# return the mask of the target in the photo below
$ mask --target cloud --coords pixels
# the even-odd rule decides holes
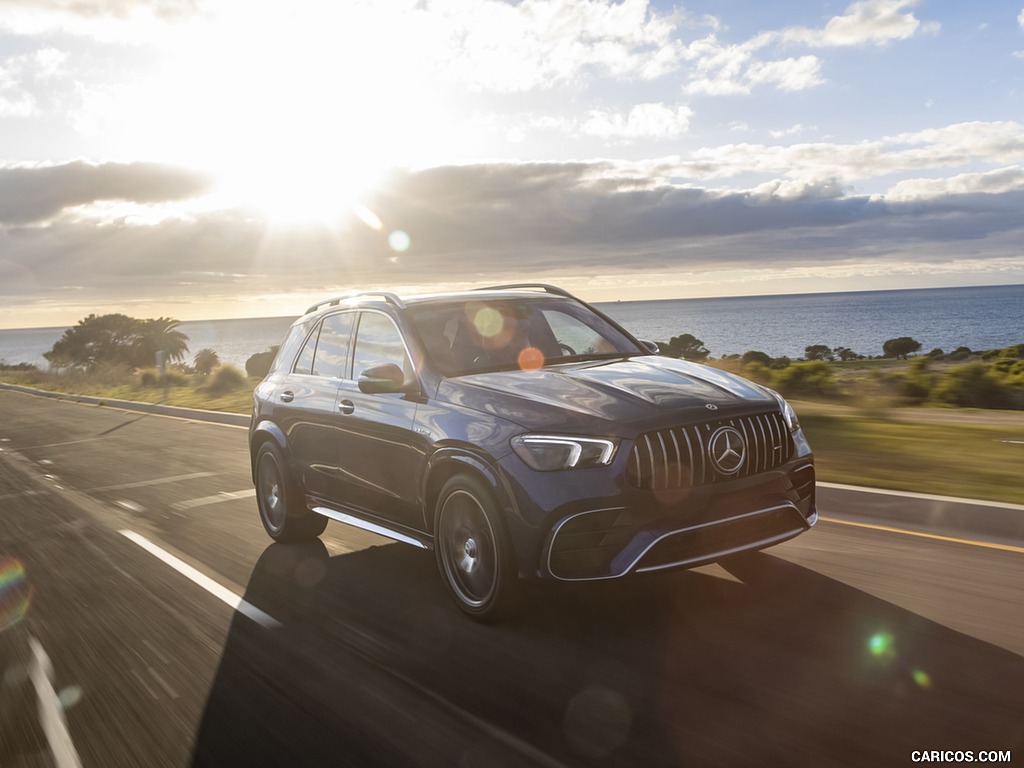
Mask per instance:
[[[743,44],[722,45],[714,34],[689,44],[683,56],[693,63],[689,82],[683,87],[687,93],[713,95],[749,94],[755,86],[773,85],[783,91],[797,91],[823,84],[820,59],[812,55],[767,60],[756,58],[762,48],[771,44],[775,36],[769,33],[759,35]]]
[[[0,62],[0,117],[16,117],[25,118],[39,113],[40,109],[37,98],[33,92],[32,85],[50,80],[59,74],[67,58],[67,54],[49,46],[30,53],[8,57]]]
[[[693,113],[688,106],[669,107],[660,103],[634,105],[627,114],[602,110],[592,110],[579,127],[579,132],[605,139],[620,140],[649,139],[670,139],[686,133]]]
[[[0,223],[25,224],[44,221],[69,208],[89,205],[97,202],[117,200],[140,203],[158,203],[195,197],[210,189],[210,181],[204,175],[171,166],[149,163],[109,163],[98,165],[77,161],[60,165],[0,167]]]
[[[751,84],[755,85],[766,84],[772,84],[784,91],[797,91],[807,89],[823,82],[820,72],[820,62],[816,57],[808,55],[796,59],[792,58],[777,61],[759,62],[752,65],[747,72],[747,76]]]
[[[959,123],[941,128],[894,135],[877,140],[851,144],[815,143],[770,146],[761,144],[730,144],[697,150],[671,170],[675,175],[695,179],[723,179],[748,174],[782,175],[788,178],[836,178],[848,183],[903,171],[959,167],[969,163],[989,163],[1004,164],[1024,161],[1024,124],[1012,121]]]
[[[466,280],[506,280],[527,276],[556,279],[579,274],[661,273],[838,265],[847,263],[928,262],[968,257],[1021,267],[1019,244],[1024,238],[1024,169],[1014,165],[992,172],[896,185],[887,196],[854,194],[842,178],[776,179],[733,191],[673,182],[659,175],[677,168],[672,160],[658,165],[603,162],[495,163],[395,172],[365,204],[376,226],[353,212],[320,229],[276,229],[250,211],[208,210],[142,227],[121,216],[99,226],[91,219],[56,215],[69,206],[112,197],[154,201],[186,196],[203,188],[191,173],[158,166],[70,166],[6,169],[0,174],[0,209],[6,222],[39,221],[49,211],[54,217],[44,225],[0,227],[5,274],[0,291],[9,305],[26,296],[83,307],[134,306],[131,302],[228,298],[237,303],[273,291],[320,294],[349,287],[443,285]],[[412,246],[399,254],[389,246],[389,235],[398,229],[407,234]]]
[[[450,52],[439,64],[446,76],[482,89],[512,92],[570,84],[597,74],[623,80],[657,78],[677,70],[682,46],[674,36],[677,30],[673,17],[661,15],[649,6],[648,0],[628,0],[618,3],[607,0],[528,0],[515,4],[491,0],[427,3],[419,15],[435,33],[436,50]]]
[[[167,23],[178,23],[204,17],[201,0],[49,0],[42,2],[35,0],[0,0],[0,28],[21,35],[39,35],[57,32],[89,37],[106,42],[126,43],[135,45],[159,39],[165,32]]]
[[[816,47],[841,47],[873,44],[880,45],[895,41],[908,39],[921,31],[936,33],[939,28],[938,22],[921,23],[907,8],[917,5],[917,0],[861,0],[850,5],[842,15],[831,18],[822,29],[790,28],[783,31],[782,36],[786,42],[804,44]]]
[[[949,178],[931,179],[909,179],[898,182],[885,194],[885,199],[894,202],[908,202],[935,199],[957,195],[1001,195],[1024,192],[1024,166],[1014,166],[981,173],[960,174]]]

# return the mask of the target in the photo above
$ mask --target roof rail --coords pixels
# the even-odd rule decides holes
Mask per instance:
[[[306,315],[324,306],[332,305],[337,305],[347,300],[365,296],[379,296],[384,298],[388,302],[400,309],[406,309],[404,301],[395,293],[387,291],[367,290],[369,291],[354,291],[317,302],[306,309]]]
[[[518,283],[514,284],[507,284],[474,289],[475,290],[496,290],[519,289],[539,289],[549,293],[569,298],[576,299],[576,297],[564,289],[549,284],[541,283]]]

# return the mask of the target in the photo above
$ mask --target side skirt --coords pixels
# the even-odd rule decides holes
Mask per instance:
[[[396,528],[373,522],[324,506],[312,506],[310,511],[336,521],[410,545],[427,550],[433,550],[433,538],[422,534],[404,529],[400,530]]]

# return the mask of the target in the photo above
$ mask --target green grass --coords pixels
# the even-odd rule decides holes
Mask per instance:
[[[851,411],[850,415],[813,414],[801,416],[801,423],[815,453],[819,479],[824,481],[1024,504],[1024,484],[1021,479],[1024,462],[1024,426],[994,426],[951,423],[922,423],[863,416]]]
[[[96,376],[71,373],[58,375],[40,372],[2,371],[0,375],[0,381],[50,391],[104,398],[163,404],[170,406],[248,414],[252,407],[252,390],[259,383],[259,379],[249,378],[245,385],[232,391],[216,393],[207,391],[209,377],[189,376],[187,386],[170,386],[165,389],[159,386],[142,386],[124,381],[125,375],[106,375]]]

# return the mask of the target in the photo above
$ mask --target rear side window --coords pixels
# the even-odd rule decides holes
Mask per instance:
[[[345,378],[348,370],[350,341],[353,325],[354,312],[347,312],[327,316],[322,323],[313,359],[312,370],[313,375],[335,378]]]
[[[270,372],[276,372],[288,366],[294,358],[299,346],[306,337],[312,325],[312,321],[301,323],[295,323],[289,330],[284,341],[280,346],[270,369]]]
[[[319,323],[316,328],[306,341],[296,361],[292,372],[302,374],[310,374],[312,369],[313,359],[320,328]]]

